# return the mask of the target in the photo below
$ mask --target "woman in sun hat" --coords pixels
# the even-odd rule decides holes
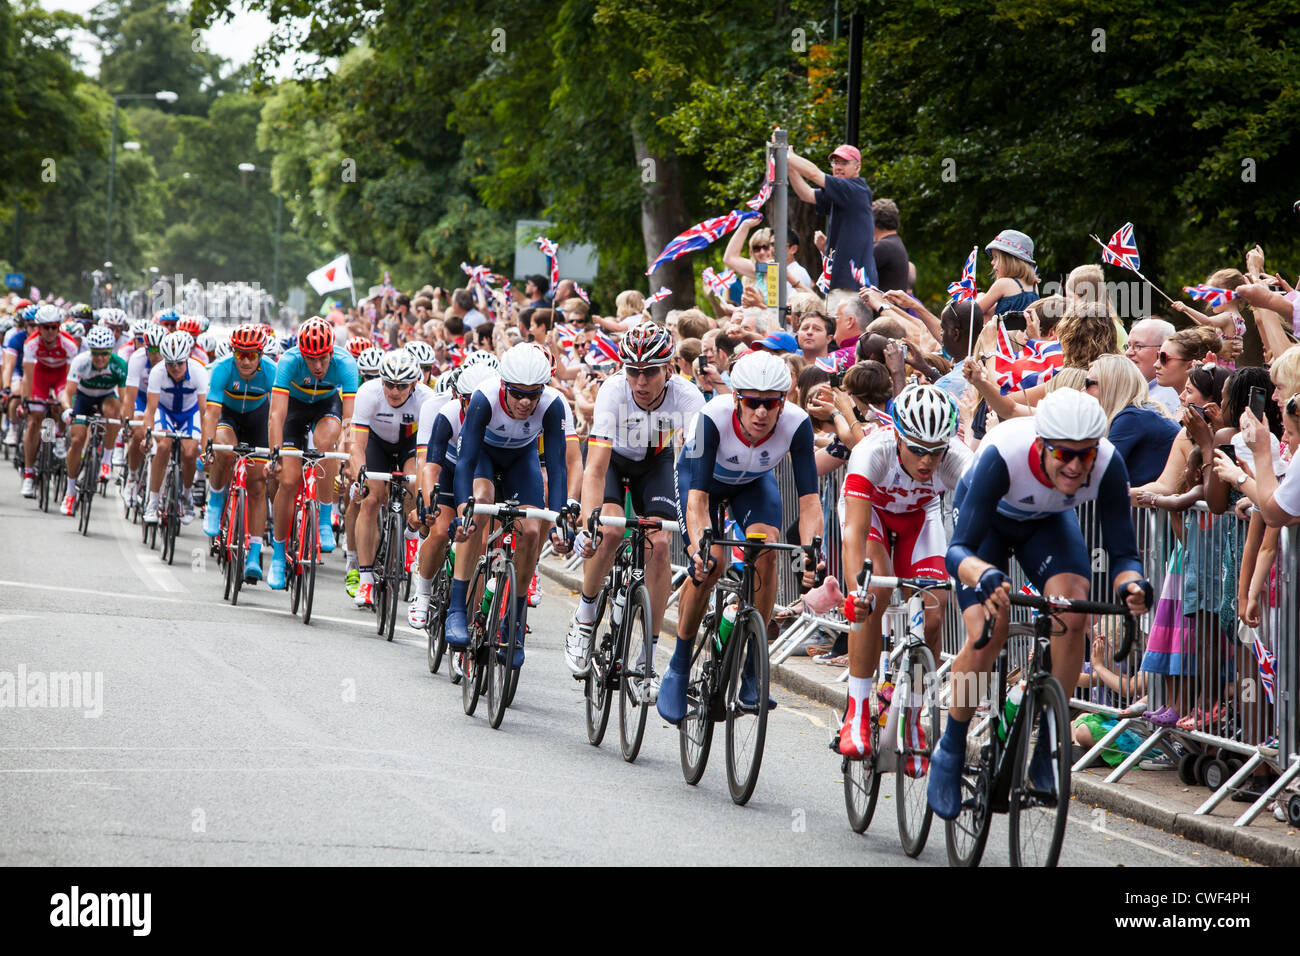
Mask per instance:
[[[1024,233],[1011,229],[1003,229],[985,249],[990,256],[996,278],[993,284],[978,297],[978,304],[985,315],[997,315],[1011,311],[1022,311],[1039,297],[1037,290],[1038,280],[1035,269],[1033,240]]]

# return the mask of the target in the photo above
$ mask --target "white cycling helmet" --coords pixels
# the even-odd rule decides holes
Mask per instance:
[[[414,356],[406,350],[393,350],[384,355],[380,363],[380,376],[386,382],[404,385],[411,384],[421,380],[421,370]]]
[[[210,318],[204,315],[197,315],[193,317],[197,320],[201,333],[206,333],[209,329],[211,321]]]
[[[433,347],[426,342],[419,340],[414,340],[406,343],[404,349],[415,361],[420,367],[428,367],[436,364],[436,357]]]
[[[97,351],[111,350],[116,342],[117,336],[108,326],[96,325],[89,330],[85,337],[85,343],[89,349]]]
[[[546,385],[551,379],[551,363],[541,349],[536,348],[530,343],[521,343],[510,348],[500,360],[499,375],[503,383],[526,386]]]
[[[146,346],[149,348],[160,348],[163,341],[169,333],[166,331],[165,327],[157,323],[149,323],[145,330]]]
[[[434,391],[435,395],[445,395],[451,393],[462,369],[459,367],[442,372],[436,377],[432,386]]]
[[[788,392],[792,380],[789,368],[783,360],[766,351],[759,350],[746,353],[732,365],[730,372],[732,391],[767,391]]]
[[[269,335],[262,349],[263,355],[273,359],[278,357],[281,353],[281,348],[279,342],[274,335]]]
[[[38,325],[58,325],[64,321],[64,315],[62,311],[55,306],[47,304],[39,307],[35,315],[34,322]]]
[[[215,350],[217,344],[219,340],[215,333],[204,331],[196,339],[198,345],[203,351],[211,356]]]
[[[105,308],[98,311],[98,315],[99,321],[113,329],[123,329],[127,327],[128,323],[128,318],[123,310],[116,308]]]
[[[1034,418],[1037,436],[1050,440],[1085,441],[1099,439],[1107,434],[1108,424],[1105,413],[1097,399],[1084,392],[1069,388],[1060,388],[1044,397],[1036,407]]]
[[[211,358],[214,363],[232,354],[231,346],[228,340],[219,339],[211,353]]]
[[[486,381],[497,376],[496,370],[483,363],[462,369],[455,382],[455,392],[461,396],[469,396],[481,385]]]
[[[371,377],[379,375],[381,363],[385,354],[380,348],[373,348],[363,351],[356,359],[359,375]]]
[[[79,342],[84,339],[85,330],[79,321],[73,320],[67,320],[60,326],[61,330],[74,338]]]
[[[170,363],[177,363],[186,361],[189,357],[194,346],[194,339],[188,332],[177,331],[167,334],[163,339],[161,345],[161,351],[164,361]]]
[[[487,366],[495,370],[499,368],[500,363],[497,357],[493,352],[487,350],[479,349],[470,352],[465,358],[461,364],[460,368],[467,368],[482,364]]]
[[[905,388],[895,399],[893,419],[898,433],[928,445],[935,445],[948,442],[956,433],[958,422],[958,412],[956,406],[943,390],[933,385],[912,385]]]
[[[147,319],[137,319],[131,323],[130,329],[130,333],[132,337],[145,335],[151,324]]]

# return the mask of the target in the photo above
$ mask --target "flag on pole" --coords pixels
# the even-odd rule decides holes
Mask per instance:
[[[585,302],[590,307],[590,298],[588,292],[581,287],[576,281],[574,284],[575,294]]]
[[[352,280],[349,255],[345,253],[336,258],[324,266],[312,272],[307,276],[307,280],[317,294],[322,295],[331,291],[352,287]]]
[[[1016,354],[1016,351],[1003,322],[1000,316],[996,321],[996,344],[995,349],[997,354],[1008,360],[1013,360]]]
[[[953,301],[959,302],[968,299],[973,299],[977,297],[976,267],[977,263],[977,249],[973,249],[966,261],[960,279],[948,286],[947,290]]]
[[[775,177],[774,153],[769,153],[766,166],[765,178],[757,194],[745,203],[751,209],[757,211],[767,202],[770,197]]]
[[[1002,354],[999,341],[999,351],[995,353],[995,369],[998,383],[1002,395],[1017,389],[1027,389],[1046,382],[1063,366],[1063,355],[1060,343],[1056,341],[1040,340],[1028,340],[1024,349],[1012,357]]]
[[[562,348],[568,349],[572,347],[579,330],[571,325],[564,323],[557,323],[554,328],[557,338],[557,344]]]
[[[1258,663],[1261,683],[1269,702],[1274,702],[1275,663],[1276,659],[1274,654],[1263,642],[1256,631],[1253,641],[1253,647]]]
[[[720,273],[716,273],[711,267],[705,267],[701,277],[706,290],[715,297],[721,300],[727,299],[729,288],[735,279],[734,271],[727,269]]]
[[[602,360],[620,362],[618,342],[612,337],[602,332],[596,332],[593,336],[589,350],[598,354]]]
[[[545,237],[539,237],[537,241],[540,249],[547,258],[550,269],[550,287],[553,291],[559,283],[558,252],[558,244]]]
[[[1131,222],[1123,225],[1111,238],[1104,248],[1102,254],[1104,263],[1115,265],[1137,272],[1140,270],[1140,259],[1133,235],[1133,226]]]
[[[823,255],[823,271],[815,283],[824,296],[828,291],[830,286],[833,266],[834,249],[832,249],[829,255]]]
[[[868,288],[870,285],[866,279],[864,267],[857,267],[852,259],[850,261],[850,271],[854,279],[858,282],[859,288]]]
[[[704,248],[735,229],[743,222],[761,217],[759,213],[751,211],[742,212],[734,210],[725,215],[712,218],[692,226],[671,240],[653,261],[645,274],[650,275],[665,263],[675,260],[688,253]]]
[[[665,286],[661,286],[659,290],[649,296],[645,302],[645,308],[649,308],[658,302],[667,298],[672,294],[672,290]]]
[[[1212,309],[1223,305],[1237,297],[1237,293],[1233,290],[1215,287],[1203,284],[1183,287],[1183,291],[1194,300],[1204,300]]]

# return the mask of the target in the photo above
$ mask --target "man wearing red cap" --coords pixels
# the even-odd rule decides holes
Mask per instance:
[[[837,147],[829,156],[831,175],[827,175],[811,161],[790,151],[788,159],[789,183],[802,201],[815,204],[818,212],[827,215],[827,242],[824,254],[833,256],[830,289],[847,289],[856,292],[859,286],[852,273],[852,267],[862,268],[869,283],[876,286],[878,279],[873,251],[874,229],[872,210],[872,191],[860,174],[861,156],[858,148],[845,144]]]

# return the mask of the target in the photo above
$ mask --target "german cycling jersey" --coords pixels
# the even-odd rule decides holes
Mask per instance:
[[[606,380],[598,391],[593,411],[589,444],[609,446],[613,453],[633,461],[642,461],[649,455],[655,455],[671,447],[675,435],[683,432],[705,403],[703,395],[697,387],[679,376],[671,376],[654,408],[647,410],[637,405],[625,373],[621,371]]]
[[[459,437],[455,483],[456,500],[462,502],[470,498],[475,477],[491,478],[498,472],[503,477],[503,495],[519,497],[521,504],[537,504],[541,499],[541,467],[536,443],[541,436],[553,448],[563,448],[565,440],[564,412],[565,404],[556,390],[546,386],[527,418],[513,419],[505,409],[504,388],[499,378],[488,379],[473,393]],[[548,508],[558,510],[564,506],[567,478],[566,455],[548,455],[546,463]]]
[[[287,393],[290,398],[302,403],[310,404],[329,400],[337,394],[343,399],[354,398],[358,387],[358,375],[355,360],[346,349],[336,346],[324,375],[319,378],[313,376],[307,367],[302,355],[296,347],[284,353],[277,366],[272,393]]]
[[[895,514],[924,511],[944,493],[955,489],[959,480],[974,460],[974,455],[964,443],[954,437],[948,442],[948,450],[939,461],[929,481],[920,481],[907,473],[899,459],[895,434],[892,430],[885,430],[871,435],[857,444],[850,454],[843,490],[843,496],[867,499],[876,508]]]
[[[159,395],[158,408],[173,417],[187,415],[199,406],[200,397],[208,391],[208,373],[197,360],[189,358],[185,376],[179,381],[175,381],[170,376],[165,362],[158,362],[149,373],[147,395]]]
[[[261,358],[259,367],[251,379],[244,379],[237,368],[234,355],[229,355],[215,362],[209,371],[208,405],[221,405],[241,414],[261,407],[267,403],[275,380],[277,370],[275,364],[265,357]]]
[[[818,487],[811,421],[805,411],[792,403],[786,402],[771,433],[761,441],[752,444],[742,436],[733,394],[718,396],[704,404],[688,430],[689,436],[681,456],[683,460],[699,459],[700,465],[692,464],[690,489],[707,491],[710,481],[728,485],[747,484],[773,470],[784,457],[790,455],[798,495],[818,494]]]
[[[414,443],[417,434],[420,411],[425,402],[433,397],[433,390],[422,383],[418,383],[402,405],[394,408],[386,399],[382,379],[375,379],[365,383],[357,389],[352,422],[354,428],[366,432],[387,443]]]
[[[127,381],[127,363],[115,354],[110,354],[108,364],[102,369],[93,368],[91,353],[86,352],[78,355],[73,361],[68,372],[68,382],[77,384],[77,392],[92,397],[101,397],[114,394],[118,388],[123,387]]]

